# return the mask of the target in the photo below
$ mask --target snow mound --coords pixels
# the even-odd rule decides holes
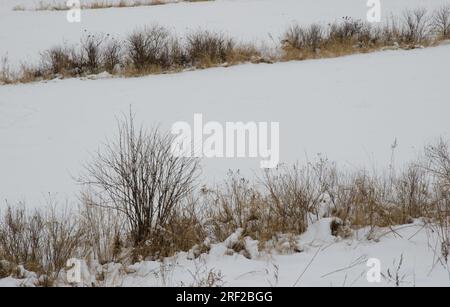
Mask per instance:
[[[301,235],[299,241],[301,245],[320,246],[326,244],[332,243],[336,241],[336,237],[333,236],[331,232],[331,223],[333,222],[333,218],[323,218],[312,224],[308,228],[306,232]]]

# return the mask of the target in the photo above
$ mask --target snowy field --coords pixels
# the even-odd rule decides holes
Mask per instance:
[[[450,45],[420,50],[406,51],[390,51],[332,59],[274,64],[249,65],[129,79],[75,80],[52,81],[43,83],[0,87],[0,168],[2,172],[0,179],[0,199],[25,200],[30,204],[41,201],[47,193],[56,194],[63,198],[72,199],[79,190],[74,180],[80,173],[81,167],[106,139],[116,136],[116,119],[132,109],[137,115],[137,120],[147,127],[159,126],[168,130],[175,121],[193,121],[194,112],[202,113],[205,121],[278,121],[280,125],[280,161],[290,163],[316,159],[316,154],[321,153],[351,170],[361,167],[386,168],[391,160],[391,146],[397,138],[395,157],[398,167],[415,159],[425,144],[433,142],[440,137],[449,137],[450,123],[447,119],[450,108],[445,92],[450,80]],[[224,180],[228,169],[239,169],[250,175],[259,171],[259,159],[203,159],[203,179],[209,182]]]
[[[90,78],[57,80],[36,83],[0,86],[0,209],[7,202],[25,201],[31,207],[44,205],[49,195],[76,205],[80,189],[76,181],[84,165],[105,141],[116,136],[117,119],[132,110],[138,123],[167,130],[177,121],[193,122],[194,113],[202,113],[205,121],[232,122],[264,121],[280,123],[280,163],[310,162],[321,154],[345,169],[386,169],[392,161],[398,169],[420,156],[424,145],[435,142],[439,138],[450,139],[450,99],[448,88],[450,81],[450,43],[436,47],[403,51],[385,51],[327,59],[269,64],[251,64],[134,78],[115,78],[105,75]],[[227,242],[213,245],[210,252],[193,261],[190,253],[181,253],[163,263],[149,261],[126,267],[119,264],[93,265],[83,273],[86,281],[101,270],[106,274],[105,285],[122,286],[169,286],[194,285],[211,271],[222,276],[216,284],[227,286],[392,286],[450,286],[450,269],[436,258],[438,238],[421,220],[393,229],[376,229],[376,240],[365,240],[368,229],[357,230],[351,238],[339,239],[330,235],[330,219],[322,219],[311,225],[298,240],[302,253],[272,254],[255,250],[255,242],[248,242],[252,260],[229,251]],[[14,6],[21,5],[31,8],[39,1],[19,0],[0,0],[0,57],[7,56],[13,66],[24,60],[32,62],[38,59],[39,52],[57,44],[78,42],[87,33],[109,33],[120,38],[139,27],[155,24],[163,25],[179,34],[199,29],[224,32],[240,40],[270,45],[277,41],[288,25],[295,21],[305,24],[316,22],[326,23],[345,16],[366,18],[366,0],[218,0],[209,2],[177,3],[147,7],[83,10],[81,24],[71,24],[66,21],[65,12],[47,11],[14,11]],[[202,159],[201,184],[221,183],[229,170],[238,170],[250,177],[260,175],[259,159]],[[443,4],[450,4],[450,0],[382,0],[383,17],[400,13],[407,8],[427,7],[431,10]],[[368,258],[381,259],[382,283],[367,284]],[[26,279],[0,278],[0,286],[33,285],[33,273]],[[400,280],[388,276],[398,273]]]
[[[223,32],[239,40],[271,45],[274,41],[278,42],[281,35],[292,22],[307,24],[315,22],[328,23],[346,16],[365,19],[368,8],[365,0],[343,0],[337,1],[319,0],[218,0],[209,2],[179,3],[147,7],[88,10],[82,11],[82,23],[69,24],[66,20],[66,12],[36,11],[12,11],[13,6],[31,2],[29,0],[2,0],[0,4],[0,57],[7,54],[12,63],[37,59],[39,52],[61,43],[78,43],[85,33],[108,33],[116,37],[121,37],[131,32],[138,27],[154,24],[162,25],[179,34],[200,29]],[[382,16],[383,20],[393,14],[400,14],[407,8],[425,7],[431,10],[449,2],[448,0],[382,0]],[[39,0],[32,0],[31,3],[39,3]]]
[[[257,250],[257,241],[247,240],[246,245],[251,252],[251,259],[230,250],[234,234],[223,243],[212,244],[209,253],[194,259],[191,253],[178,253],[175,257],[166,258],[165,262],[145,261],[131,265],[112,263],[103,265],[90,261],[82,263],[82,279],[85,286],[90,286],[93,282],[98,286],[152,287],[157,286],[201,286],[266,287],[282,286],[287,287],[365,287],[369,286],[400,287],[415,287],[450,286],[450,268],[438,259],[436,251],[439,243],[435,233],[419,220],[409,225],[398,226],[391,229],[377,229],[373,235],[375,241],[364,240],[368,233],[368,229],[363,229],[355,233],[352,238],[343,240],[332,236],[330,232],[330,219],[323,219],[310,226],[307,232],[300,236],[298,243],[302,251],[299,254],[285,251],[269,253]],[[36,282],[35,274],[28,272],[23,272],[24,278],[20,279],[10,278],[0,279],[0,286],[33,286]],[[379,259],[379,275],[372,275],[369,259]],[[103,281],[95,281],[98,274],[105,276]]]

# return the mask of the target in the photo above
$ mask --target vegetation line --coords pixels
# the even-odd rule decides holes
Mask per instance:
[[[79,77],[106,72],[110,74],[123,77],[176,72],[188,69],[200,69],[218,66],[228,66],[243,63],[271,63],[284,61],[329,58],[358,53],[363,53],[381,50],[404,49],[411,49],[437,45],[450,38],[450,6],[445,6],[429,14],[425,9],[407,10],[399,17],[391,16],[388,21],[381,25],[374,25],[347,17],[326,26],[315,24],[304,27],[294,23],[285,31],[274,54],[249,43],[239,43],[223,34],[206,31],[197,31],[178,38],[164,27],[154,26],[134,31],[123,40],[114,39],[111,35],[86,35],[79,44],[70,46],[66,45],[53,47],[41,53],[41,58],[38,64],[23,64],[18,71],[11,69],[7,58],[3,58],[0,64],[0,84],[23,83],[58,78]]]

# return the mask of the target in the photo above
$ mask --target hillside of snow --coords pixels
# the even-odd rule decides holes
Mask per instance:
[[[351,171],[401,169],[422,154],[424,146],[441,139],[450,140],[450,41],[446,40],[437,46],[407,50],[389,50],[325,59],[256,64],[244,64],[130,78],[112,76],[107,73],[78,78],[58,79],[21,84],[0,85],[0,214],[8,204],[23,202],[31,208],[45,206],[50,197],[75,208],[79,203],[81,186],[77,181],[85,164],[106,142],[117,137],[117,121],[131,111],[138,125],[168,131],[176,121],[193,122],[195,112],[202,114],[204,122],[278,122],[280,127],[280,164],[304,164],[321,157],[335,162],[340,169]],[[196,257],[194,248],[163,260],[100,264],[92,259],[83,259],[83,286],[205,286],[212,282],[216,286],[450,286],[450,266],[443,259],[441,249],[447,248],[438,230],[448,234],[448,215],[441,221],[447,228],[438,229],[434,221],[423,218],[412,219],[410,224],[381,228],[354,228],[347,238],[335,237],[331,231],[332,218],[324,217],[310,223],[306,232],[289,240],[282,233],[273,250],[261,250],[252,238],[241,238],[241,228],[223,242],[207,243],[209,251]],[[364,19],[368,9],[364,0],[222,0],[124,8],[82,10],[82,23],[68,24],[65,11],[33,11],[39,0],[0,0],[0,59],[7,58],[10,65],[15,68],[23,62],[36,63],[42,51],[56,45],[77,43],[89,33],[106,34],[121,38],[138,28],[155,24],[163,25],[175,33],[182,34],[200,29],[224,33],[238,40],[266,46],[267,50],[279,44],[280,37],[290,24],[328,23],[346,16]],[[262,174],[259,158],[203,158],[198,186],[212,186],[223,181],[230,170],[239,170],[242,176],[257,178]],[[430,11],[444,4],[450,4],[449,0],[382,0],[383,21],[392,14],[400,15],[407,8],[427,7]],[[37,275],[20,266],[17,275],[0,279],[0,286],[34,286],[40,284]],[[380,282],[368,283],[369,259],[380,260]],[[234,242],[241,239],[245,241],[245,251],[233,251]],[[62,275],[58,285],[67,286]],[[27,10],[16,10],[16,6],[24,6]]]
[[[194,258],[191,252],[183,252],[162,261],[144,261],[132,264],[109,263],[103,265],[88,259],[82,262],[81,286],[138,287],[179,286],[272,287],[278,286],[291,287],[362,287],[367,286],[398,287],[415,287],[450,286],[450,267],[437,255],[439,241],[435,231],[430,225],[418,220],[411,224],[398,226],[391,228],[378,228],[371,232],[372,240],[366,240],[370,229],[362,229],[354,233],[351,238],[343,239],[332,236],[330,230],[330,219],[322,219],[310,225],[309,230],[295,240],[300,250],[295,253],[282,245],[271,251],[258,251],[257,242],[247,238],[246,249],[251,252],[249,257],[230,249],[233,241],[239,238],[239,230],[223,243],[211,244],[209,252]],[[35,286],[38,282],[34,273],[23,270],[21,278],[8,277],[0,280],[0,287]],[[63,271],[58,285],[67,286]],[[377,267],[373,270],[374,258],[377,262]]]
[[[84,34],[110,34],[116,37],[122,37],[136,29],[148,25],[156,24],[164,26],[176,33],[181,34],[199,29],[220,32],[242,41],[260,43],[270,46],[278,42],[282,33],[294,22],[309,24],[316,22],[325,24],[346,16],[365,19],[368,9],[365,0],[342,0],[338,1],[316,0],[221,0],[202,2],[180,3],[147,7],[101,9],[97,10],[82,10],[81,23],[67,23],[65,11],[12,11],[13,6],[29,3],[29,0],[2,0],[0,4],[0,57],[7,55],[11,62],[30,61],[39,59],[39,52],[63,43],[79,43]],[[408,8],[424,7],[431,10],[446,4],[449,0],[391,0],[382,2],[382,20],[384,21],[393,14],[400,15]]]
[[[425,145],[439,138],[449,136],[450,123],[447,119],[450,108],[445,90],[450,82],[450,46],[407,51],[388,51],[333,59],[258,65],[250,64],[232,67],[136,78],[111,78],[96,80],[82,79],[59,80],[23,85],[0,86],[0,168],[3,174],[0,178],[0,198],[12,201],[24,200],[31,204],[40,203],[48,193],[57,195],[64,199],[72,199],[80,189],[76,182],[82,166],[106,139],[116,136],[117,119],[132,109],[138,121],[148,127],[158,126],[167,131],[175,121],[193,122],[193,113],[203,113],[204,122],[211,121],[278,121],[280,125],[280,163],[308,162],[320,153],[348,169],[370,168],[386,168],[391,161],[391,145],[397,140],[395,159],[397,168],[414,160]],[[246,175],[259,174],[259,159],[203,159],[202,179],[206,184],[225,179],[227,171],[239,169]]]

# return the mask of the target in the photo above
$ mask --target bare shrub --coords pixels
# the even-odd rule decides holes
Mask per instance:
[[[333,198],[334,204],[333,216],[339,217],[342,221],[347,222],[354,226],[360,227],[369,226],[373,228],[376,226],[386,226],[391,225],[391,212],[395,211],[395,207],[391,205],[389,199],[392,186],[388,179],[371,174],[366,171],[360,171],[359,173],[348,175],[350,176],[341,177]]]
[[[121,64],[122,64],[122,46],[119,41],[112,39],[110,41],[106,43],[102,52],[102,62],[105,70],[111,73],[117,73],[117,66]]]
[[[185,48],[182,44],[178,38],[171,38],[169,45],[170,59],[170,65],[174,68],[184,67],[189,65],[189,61]]]
[[[402,38],[405,43],[416,44],[425,42],[429,38],[430,30],[430,19],[428,15],[426,9],[422,8],[423,9],[407,10],[403,13],[403,21]]]
[[[90,73],[95,73],[99,71],[101,64],[102,57],[102,53],[101,46],[103,42],[103,38],[100,38],[93,35],[88,35],[86,38],[82,39],[81,45],[82,53],[81,55],[82,59],[82,63],[83,71]]]
[[[27,269],[42,275],[42,285],[47,286],[51,286],[58,277],[59,273],[64,267],[68,259],[77,256],[77,251],[80,247],[83,234],[82,230],[78,227],[78,223],[77,219],[66,211],[57,211],[56,207],[50,206],[45,210],[36,210],[30,214],[26,211],[25,206],[22,204],[14,208],[9,205],[2,217],[0,224],[0,259],[6,260],[16,265],[22,265]]]
[[[431,207],[431,200],[430,181],[425,171],[417,165],[411,165],[401,174],[399,178],[395,180],[395,203],[401,210],[401,215],[397,217],[395,222],[402,224],[408,222],[413,218],[415,218],[427,216]]]
[[[163,235],[172,215],[178,206],[185,201],[187,196],[191,193],[198,172],[198,161],[194,158],[186,158],[174,156],[171,151],[172,136],[162,134],[156,129],[150,132],[135,128],[133,117],[128,118],[119,124],[119,134],[117,140],[108,143],[104,151],[99,153],[91,163],[86,166],[86,175],[82,182],[95,190],[97,198],[93,204],[121,212],[125,217],[129,233],[134,246],[149,246],[157,248],[153,243],[158,242]]]
[[[327,188],[330,168],[325,167],[322,161],[301,168],[297,166],[291,167],[281,167],[276,170],[266,171],[263,178],[257,183],[253,183],[235,173],[231,173],[225,184],[213,190],[207,190],[207,207],[210,208],[206,228],[210,227],[214,240],[223,241],[238,229],[242,229],[242,237],[249,236],[263,244],[272,240],[277,241],[277,234],[290,234],[297,235],[302,233],[307,229],[311,216],[320,217],[320,207],[323,194]],[[244,248],[241,241],[241,247],[236,247],[240,249]]]
[[[59,47],[55,47],[43,52],[42,57],[43,65],[50,73],[55,74],[63,73],[68,70],[72,67],[71,54],[66,48]]]
[[[315,24],[310,25],[308,28],[304,28],[297,24],[295,24],[286,31],[283,36],[282,43],[287,47],[293,48],[298,50],[317,51],[321,46],[324,39],[324,30],[321,25]]]
[[[441,253],[446,262],[448,263],[450,252],[450,153],[448,143],[441,139],[436,145],[430,145],[425,148],[425,155],[426,159],[423,166],[435,179],[435,183],[434,187],[436,191],[436,208],[433,215],[435,223],[433,227],[437,234],[441,244]]]
[[[310,214],[317,214],[321,196],[325,189],[322,185],[316,169],[313,165],[308,165],[302,169],[296,165],[291,168],[285,167],[278,171],[274,172],[266,172],[263,182],[264,186],[268,193],[267,197],[270,209],[270,229],[277,231],[275,232],[301,234],[306,230],[309,222],[308,218]]]
[[[127,54],[134,67],[139,70],[147,70],[151,68],[168,68],[170,63],[170,48],[169,50],[170,37],[169,33],[165,28],[157,26],[153,26],[142,30],[136,31],[128,37],[127,42],[128,43],[127,50]]]
[[[42,263],[44,275],[43,282],[43,286],[51,286],[55,280],[59,277],[59,274],[66,264],[69,259],[79,256],[78,252],[82,242],[84,230],[79,227],[78,219],[75,214],[78,214],[65,208],[58,208],[55,206],[50,206],[44,215],[45,225],[44,229],[45,233],[43,243],[43,256]]]
[[[433,15],[432,20],[433,27],[435,31],[441,38],[446,39],[450,38],[450,5],[446,5],[436,10]]]
[[[233,50],[235,45],[232,39],[226,37],[222,34],[214,33],[206,31],[197,31],[199,32],[192,33],[187,36],[187,55],[192,65],[197,66],[197,65],[206,66],[227,62],[233,54]]]
[[[228,178],[224,185],[216,188],[215,190],[203,190],[207,194],[206,202],[209,209],[208,216],[208,224],[212,229],[212,236],[215,241],[222,242],[239,228],[243,228],[243,236],[249,235],[257,239],[261,237],[261,231],[264,230],[263,224],[264,207],[262,203],[262,197],[258,190],[246,179],[242,177],[237,173],[230,173]]]
[[[12,263],[25,265],[29,269],[35,269],[40,261],[42,254],[41,246],[43,234],[42,229],[44,221],[41,215],[38,211],[31,215],[27,214],[24,204],[20,204],[14,208],[10,206],[7,207],[0,224],[0,258],[12,262]]]
[[[329,29],[328,38],[331,43],[348,44],[348,43],[352,44],[356,41],[358,41],[359,37],[363,31],[366,25],[360,20],[355,20],[350,17],[345,17],[339,22],[330,24]]]
[[[190,199],[174,209],[168,220],[164,229],[163,228],[164,235],[159,237],[159,241],[156,242],[157,249],[149,249],[155,256],[162,257],[172,255],[180,251],[188,251],[193,248],[197,248],[198,253],[206,252],[208,248],[203,243],[207,235],[201,219],[202,214],[198,209],[198,201]]]
[[[7,56],[3,56],[5,57],[0,58],[0,83],[2,83],[6,84],[10,83],[15,79],[11,71],[11,70]]]
[[[94,205],[89,192],[84,192],[80,209],[80,228],[84,230],[86,234],[84,243],[87,249],[86,253],[92,253],[94,257],[101,264],[112,262],[119,262],[123,247],[125,247],[123,228],[125,223],[123,215],[119,212]]]
[[[422,166],[438,179],[440,185],[449,188],[450,186],[450,153],[448,143],[442,139],[434,145],[430,145],[425,148],[425,155],[426,161]]]

